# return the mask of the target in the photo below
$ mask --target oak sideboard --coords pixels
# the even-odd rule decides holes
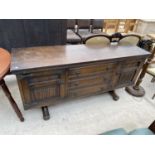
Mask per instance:
[[[63,45],[59,46],[43,46],[39,47],[19,48],[12,49],[11,55],[12,53],[11,73],[16,74],[20,92],[24,107],[24,109],[27,109],[35,107],[42,107],[44,119],[49,119],[50,116],[48,110],[48,106],[53,103],[62,102],[69,99],[74,98],[94,95],[95,94],[101,94],[105,92],[109,92],[116,101],[119,98],[114,91],[115,89],[132,85],[135,81],[146,59],[149,55],[148,52],[136,46],[122,46],[112,45],[104,47],[105,46],[81,45]]]

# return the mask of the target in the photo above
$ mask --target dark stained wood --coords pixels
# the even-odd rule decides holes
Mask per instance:
[[[20,111],[17,105],[10,92],[7,86],[6,85],[4,80],[1,80],[0,83],[0,87],[1,85],[2,89],[9,100],[10,103],[16,113],[20,120],[21,121],[22,121],[23,123],[24,119],[21,112]]]
[[[14,73],[18,71],[47,67],[53,67],[58,66],[75,64],[82,63],[94,62],[98,61],[102,61],[122,59],[139,56],[144,57],[148,55],[148,52],[136,46],[113,46],[113,45],[105,47],[99,46],[94,46],[88,45],[90,46],[81,45],[77,45],[75,46],[71,45],[68,45],[64,46],[48,46],[38,47],[13,49],[12,52],[12,58],[11,71]]]
[[[25,110],[34,107],[44,107],[49,105],[55,103],[66,101],[72,98],[90,96],[96,94],[103,94],[101,93],[112,91],[111,93],[114,99],[118,98],[113,90],[117,88],[125,87],[133,84],[145,60],[150,54],[146,51],[135,46],[110,46],[106,47],[100,46],[71,45],[64,46],[48,46],[42,47],[22,48],[12,49],[12,56],[11,71],[16,74],[23,103]]]

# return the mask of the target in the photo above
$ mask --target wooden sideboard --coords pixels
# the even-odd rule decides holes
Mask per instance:
[[[34,107],[42,107],[43,111],[44,119],[48,119],[49,117],[47,106],[51,104],[56,102],[60,102],[73,98],[93,95],[95,94],[99,94],[110,91],[115,100],[117,97],[113,90],[119,88],[128,86],[133,85],[142,66],[145,60],[149,56],[148,52],[136,46],[123,46],[111,45],[106,47],[102,46],[82,45],[65,45],[63,46],[44,46],[40,47],[20,48],[16,48],[12,50],[12,55],[11,72],[16,74],[19,87],[24,107],[24,109],[28,109]]]

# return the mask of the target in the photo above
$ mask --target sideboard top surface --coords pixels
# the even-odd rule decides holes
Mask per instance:
[[[67,65],[83,63],[88,62],[92,62],[106,60],[110,60],[114,59],[130,57],[139,56],[146,56],[146,58],[149,54],[150,53],[136,46],[116,46],[112,45],[104,47],[105,46],[79,45],[67,45],[61,46],[63,45],[59,46],[43,46],[39,47],[19,48],[13,48],[11,54],[12,54],[11,71],[12,72],[16,72],[24,70],[31,69],[46,67],[50,67]]]

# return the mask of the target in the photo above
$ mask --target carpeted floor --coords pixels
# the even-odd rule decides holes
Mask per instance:
[[[22,103],[19,92],[18,87],[15,76],[8,76],[5,78],[6,82],[9,87],[11,92],[19,106],[25,118],[25,122],[21,123],[18,119],[4,94],[0,87],[0,134],[72,134],[77,135],[82,134],[98,134],[111,129],[118,128],[122,127],[129,131],[136,128],[144,127],[148,127],[151,122],[155,119],[155,100],[150,99],[155,92],[155,83],[150,82],[152,76],[146,75],[143,81],[142,86],[146,89],[146,94],[143,98],[138,98],[131,96],[125,92],[124,88],[122,89],[118,89],[117,93],[120,97],[120,101],[113,101],[109,94],[104,94],[71,101],[66,103],[60,104],[56,104],[49,107],[49,110],[51,115],[51,119],[45,122],[42,118],[42,113],[40,109],[33,109],[25,111],[23,109]]]

